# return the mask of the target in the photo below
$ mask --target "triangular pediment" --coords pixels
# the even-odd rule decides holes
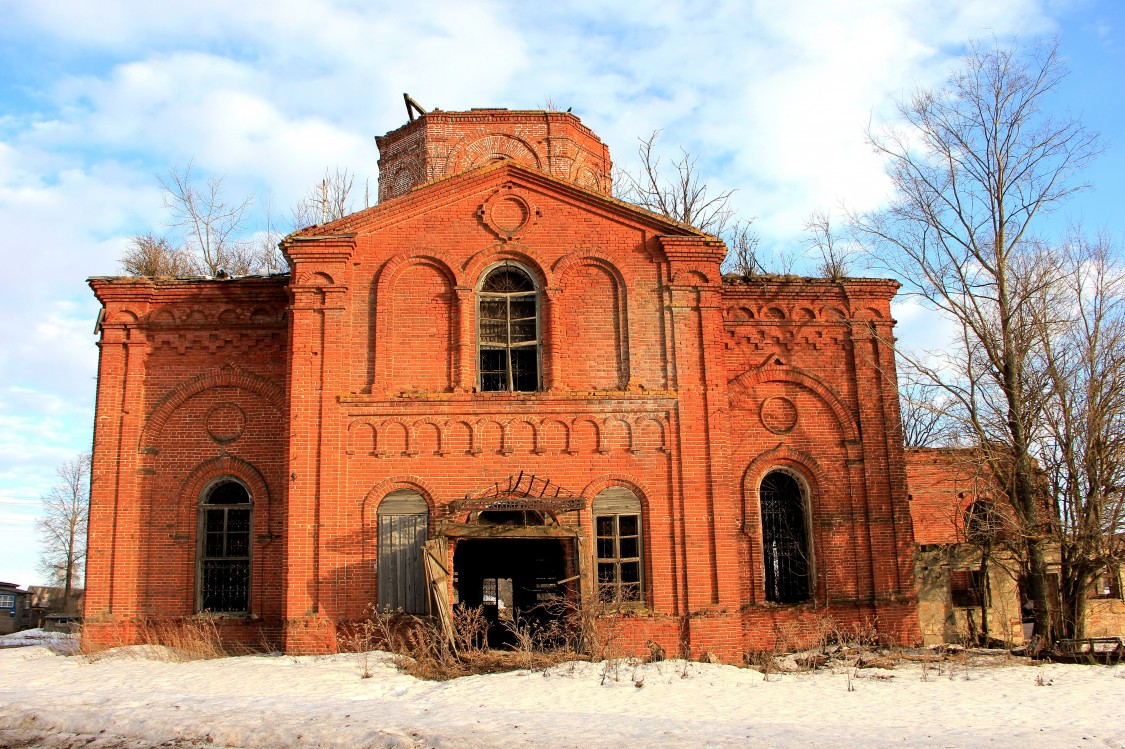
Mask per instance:
[[[532,168],[510,161],[502,161],[481,166],[454,176],[425,184],[406,194],[325,224],[305,228],[290,235],[285,241],[305,241],[334,237],[353,237],[373,233],[416,216],[434,212],[445,206],[464,201],[466,194],[481,194],[491,188],[499,189],[505,186],[548,195],[613,220],[645,227],[656,234],[663,235],[706,238],[710,236],[695,229],[634,205],[550,176]]]

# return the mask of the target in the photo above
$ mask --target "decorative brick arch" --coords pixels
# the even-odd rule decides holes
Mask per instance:
[[[587,501],[587,507],[592,507],[593,500],[605,489],[615,486],[620,486],[630,489],[637,497],[646,513],[650,511],[651,499],[652,495],[646,484],[633,476],[617,473],[608,473],[594,479],[582,490],[581,494]]]
[[[238,479],[244,483],[249,490],[252,503],[256,509],[266,510],[270,505],[270,497],[267,483],[258,469],[248,462],[230,455],[221,455],[201,463],[193,469],[184,482],[181,492],[182,506],[194,509],[200,502],[204,489],[216,479],[226,476]]]
[[[541,159],[535,149],[524,140],[505,133],[493,133],[467,143],[463,141],[454,146],[446,161],[445,176],[449,177],[496,159],[510,159],[515,162],[542,171]]]
[[[141,434],[138,447],[142,451],[149,447],[152,440],[163,428],[176,410],[193,397],[209,389],[223,387],[231,387],[248,391],[258,395],[270,404],[279,414],[283,411],[284,397],[284,389],[276,383],[252,372],[228,364],[217,371],[206,372],[180,383],[158,401],[149,417]]]
[[[412,252],[404,252],[397,254],[386,261],[380,269],[376,286],[377,299],[393,286],[394,281],[411,265],[419,263],[428,263],[444,274],[452,286],[457,286],[461,282],[452,266],[438,254],[427,250],[420,250]]]
[[[742,483],[744,501],[752,493],[750,489],[751,483],[755,487],[772,468],[790,468],[802,476],[814,494],[821,491],[830,483],[827,473],[815,458],[807,452],[795,449],[783,443],[779,443],[774,447],[760,454],[750,462],[743,474]]]
[[[630,285],[624,272],[616,264],[610,256],[592,249],[585,249],[572,252],[558,259],[552,266],[552,270],[560,281],[565,277],[567,271],[573,266],[586,263],[590,263],[602,267],[613,276],[623,291]]]
[[[336,283],[330,274],[320,271],[310,271],[302,274],[294,285],[296,287],[321,287],[332,286]]]
[[[755,370],[748,371],[730,380],[729,385],[730,390],[736,392],[745,392],[758,383],[781,382],[794,384],[815,394],[829,409],[835,417],[843,433],[845,441],[850,442],[860,440],[859,426],[855,418],[833,390],[817,377],[792,367],[776,365],[768,365]]]
[[[458,308],[456,290],[459,280],[453,268],[438,254],[424,250],[399,253],[387,261],[379,270],[375,286],[375,302],[371,314],[374,321],[374,334],[371,339],[373,346],[375,381],[390,387],[393,378],[394,336],[393,322],[399,317],[395,314],[395,289],[401,276],[413,267],[423,266],[436,270],[446,281],[450,295],[449,316],[445,322],[450,336],[456,336],[456,319],[464,312]],[[456,378],[451,376],[450,383]]]
[[[510,260],[516,262],[530,271],[541,290],[555,287],[555,275],[543,261],[530,252],[527,248],[515,247],[509,245],[480,251],[472,255],[464,265],[462,275],[463,285],[471,287],[475,290],[483,279],[484,272],[491,266]]]
[[[437,503],[434,491],[424,479],[416,475],[410,474],[402,474],[387,478],[374,485],[359,501],[361,515],[366,523],[366,513],[370,507],[377,507],[379,501],[389,493],[401,489],[410,489],[418,492],[430,508],[431,517],[436,513]]]

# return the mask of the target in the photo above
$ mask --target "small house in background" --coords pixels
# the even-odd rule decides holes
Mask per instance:
[[[1125,634],[1125,599],[1122,582],[1124,571],[1121,566],[1115,567],[1109,566],[1096,576],[1087,601],[1086,626],[1086,637],[1095,637],[1119,636]],[[1125,544],[1125,537],[1119,537],[1119,541]]]
[[[920,626],[925,644],[953,643],[966,644],[987,640],[1019,645],[1033,634],[1030,604],[1021,584],[1021,569],[1016,554],[1020,544],[1010,504],[985,469],[980,452],[971,448],[910,448],[905,451],[910,510],[916,547],[915,571],[918,593]],[[1125,632],[1125,602],[1122,597],[1122,569],[1110,566],[1097,576],[1088,593],[1085,628],[1087,637],[1118,636]],[[1059,555],[1057,545],[1048,551],[1050,561],[1047,581],[1050,601],[1059,599]],[[1056,632],[1062,629],[1059,610],[1052,611]]]
[[[65,599],[65,588],[48,586],[27,586],[30,599],[30,612],[35,622],[29,626],[39,627],[47,630],[68,632],[73,631],[75,625],[81,623],[84,604],[84,589],[72,589],[69,600]]]
[[[1007,502],[987,474],[980,451],[969,448],[910,448],[905,451],[911,515],[916,546],[915,571],[919,600],[919,620],[925,644],[953,643],[970,644],[986,638],[1020,645],[1031,632],[1024,632],[1019,579],[1019,564],[1004,543],[1012,537]]]
[[[22,589],[15,583],[0,582],[0,635],[7,634],[36,626],[35,619],[31,611],[30,591]]]

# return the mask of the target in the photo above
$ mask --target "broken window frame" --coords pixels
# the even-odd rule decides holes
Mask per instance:
[[[476,314],[477,332],[477,386],[479,392],[535,392],[542,389],[542,333],[540,291],[536,275],[521,264],[505,261],[487,269],[482,275],[477,294]],[[485,290],[490,279],[496,274],[513,270],[526,277],[531,288],[506,292]],[[535,370],[532,383],[527,383],[513,365],[513,352],[532,352]],[[485,341],[485,319],[495,322],[503,322],[504,343]],[[534,320],[534,334],[532,338],[513,342],[513,323],[525,323]],[[534,306],[534,316],[512,318],[513,302],[531,300]],[[488,302],[504,302],[504,318],[494,317],[485,318],[484,307]],[[502,353],[504,364],[503,369],[492,367],[486,370],[486,355]],[[503,375],[501,382],[493,380],[496,375]]]
[[[1122,590],[1120,574],[1114,565],[1107,565],[1101,571],[1095,574],[1091,584],[1089,598],[1107,600],[1122,599]]]
[[[225,476],[212,481],[203,493],[198,506],[196,585],[195,611],[199,612],[234,616],[247,615],[251,612],[251,600],[253,573],[253,497],[245,483],[233,476]],[[216,590],[213,576],[224,566],[228,567],[227,591]],[[220,491],[229,486],[235,486],[244,500],[232,501],[220,495]],[[231,553],[232,536],[244,536],[245,553]],[[245,530],[232,529],[232,513],[245,513]],[[219,554],[214,553],[210,542],[217,533],[220,540]],[[231,583],[231,577],[242,578]]]
[[[951,604],[956,608],[978,608],[982,607],[981,588],[981,571],[977,569],[952,569],[949,574],[950,598]],[[990,580],[985,578],[984,594],[986,599],[985,606],[991,608],[991,597]]]
[[[763,476],[758,489],[758,497],[762,537],[763,584],[766,602],[787,605],[803,603],[813,598],[814,569],[810,528],[810,517],[807,486],[802,477],[788,470],[773,468]],[[788,496],[773,498],[784,491],[788,492]],[[778,507],[769,507],[770,502]]]

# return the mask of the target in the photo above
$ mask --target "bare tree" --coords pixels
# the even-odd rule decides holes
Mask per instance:
[[[351,197],[355,176],[346,168],[336,167],[333,172],[326,168],[324,176],[292,209],[292,225],[294,230],[338,220],[353,212]]]
[[[760,258],[760,236],[752,230],[752,219],[735,219],[733,223],[723,236],[728,248],[728,254],[725,264],[729,272],[733,272],[742,276],[753,276],[767,272]]]
[[[933,382],[929,377],[911,368],[908,362],[898,372],[900,408],[904,446],[909,447],[935,447],[954,444],[958,437],[955,420],[950,412],[954,404],[943,388]]]
[[[254,202],[250,196],[232,202],[224,196],[223,177],[212,177],[202,184],[195,181],[191,162],[184,169],[174,168],[159,180],[165,192],[165,204],[172,216],[169,227],[179,230],[183,236],[183,245],[199,262],[202,270],[208,275],[217,276],[223,273],[238,275],[249,273],[253,267],[253,247],[242,238],[249,209]]]
[[[152,277],[179,277],[198,274],[198,270],[195,258],[181,247],[173,246],[167,238],[150,232],[132,237],[125,252],[119,259],[122,272],[128,275]]]
[[[735,214],[729,201],[734,190],[713,192],[699,174],[696,157],[681,148],[680,159],[671,161],[666,167],[655,147],[660,134],[658,129],[646,139],[641,137],[638,153],[640,163],[638,172],[622,170],[614,180],[619,198],[706,233],[718,236],[724,232]]]
[[[82,577],[86,553],[86,541],[89,512],[90,480],[90,453],[82,453],[73,459],[64,461],[56,470],[59,481],[41,497],[43,514],[37,522],[42,548],[39,568],[56,585],[64,587],[63,600],[68,611],[73,607],[74,582]]]
[[[807,238],[807,248],[814,251],[819,255],[816,271],[821,276],[834,280],[842,279],[848,275],[855,249],[847,237],[841,235],[837,228],[833,225],[830,212],[817,209],[811,212],[805,221],[804,228]]]
[[[1047,396],[1039,426],[1037,455],[1055,501],[1060,568],[1061,619],[1065,637],[1083,637],[1089,592],[1097,574],[1107,571],[1114,575],[1125,558],[1125,329],[1125,269],[1105,237],[1091,240],[1075,229],[1061,252],[1066,271],[1055,288],[1044,290],[1038,310],[1039,355],[1032,366],[1042,370]]]
[[[275,223],[273,211],[272,197],[268,195],[264,201],[265,213],[265,227],[256,237],[254,245],[254,268],[269,274],[288,271],[288,264],[280,250],[279,246],[282,236]]]
[[[639,166],[637,171],[618,170],[613,180],[616,197],[695,229],[724,239],[728,247],[728,257],[725,264],[729,271],[746,276],[766,272],[760,260],[760,237],[751,229],[754,218],[739,218],[729,202],[734,190],[713,192],[699,174],[696,157],[681,148],[679,158],[666,163],[658,153],[656,146],[660,133],[659,129],[646,138],[640,138],[638,148]]]
[[[1043,287],[1056,282],[1057,268],[1032,235],[1038,217],[1086,186],[1077,175],[1100,152],[1099,139],[1074,118],[1055,118],[1046,112],[1047,100],[1066,75],[1055,44],[1022,50],[972,44],[961,65],[940,88],[916,93],[897,107],[904,126],[867,131],[870,142],[884,158],[897,195],[887,209],[852,217],[854,228],[876,258],[902,279],[909,290],[956,321],[960,331],[959,351],[941,367],[920,367],[956,401],[959,414],[968,431],[985,450],[993,473],[1005,488],[1023,533],[1028,586],[1039,636],[1050,637],[1046,547],[1053,524],[1044,504],[1033,456],[1035,425],[1043,407],[1041,385],[1030,365],[1036,343],[1033,303]]]

